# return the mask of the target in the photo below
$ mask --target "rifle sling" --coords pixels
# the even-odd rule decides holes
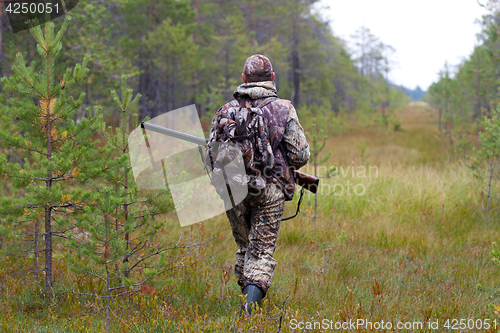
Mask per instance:
[[[282,217],[281,221],[283,221],[289,220],[297,216],[300,211],[300,207],[303,197],[305,190],[304,186],[303,188],[302,186],[300,193],[300,197],[297,205],[297,209],[294,215],[283,219]]]

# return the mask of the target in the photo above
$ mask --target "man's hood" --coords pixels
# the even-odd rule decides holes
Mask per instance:
[[[232,96],[237,99],[247,96],[251,99],[260,99],[268,97],[277,97],[275,82],[271,81],[265,81],[263,82],[256,82],[244,83],[237,87]]]

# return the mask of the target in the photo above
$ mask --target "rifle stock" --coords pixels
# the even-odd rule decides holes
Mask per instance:
[[[293,176],[296,184],[301,186],[313,193],[316,194],[318,189],[319,182],[319,178],[300,172],[296,170],[292,170]]]

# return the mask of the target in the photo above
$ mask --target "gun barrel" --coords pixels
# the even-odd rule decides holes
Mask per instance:
[[[208,140],[187,134],[166,128],[152,124],[147,123],[145,122],[141,122],[141,127],[151,131],[166,135],[197,144],[198,145],[205,146],[208,142]]]

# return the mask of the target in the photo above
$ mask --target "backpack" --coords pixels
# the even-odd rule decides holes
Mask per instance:
[[[278,98],[270,97],[262,100],[257,106],[253,107],[250,100],[233,100],[229,103],[230,107],[220,108],[217,112],[213,121],[210,135],[207,146],[206,162],[207,168],[212,173],[212,184],[220,196],[223,191],[232,191],[228,188],[232,185],[258,189],[264,189],[266,185],[266,175],[269,175],[275,164],[274,153],[270,143],[268,123],[264,116],[261,108]]]

